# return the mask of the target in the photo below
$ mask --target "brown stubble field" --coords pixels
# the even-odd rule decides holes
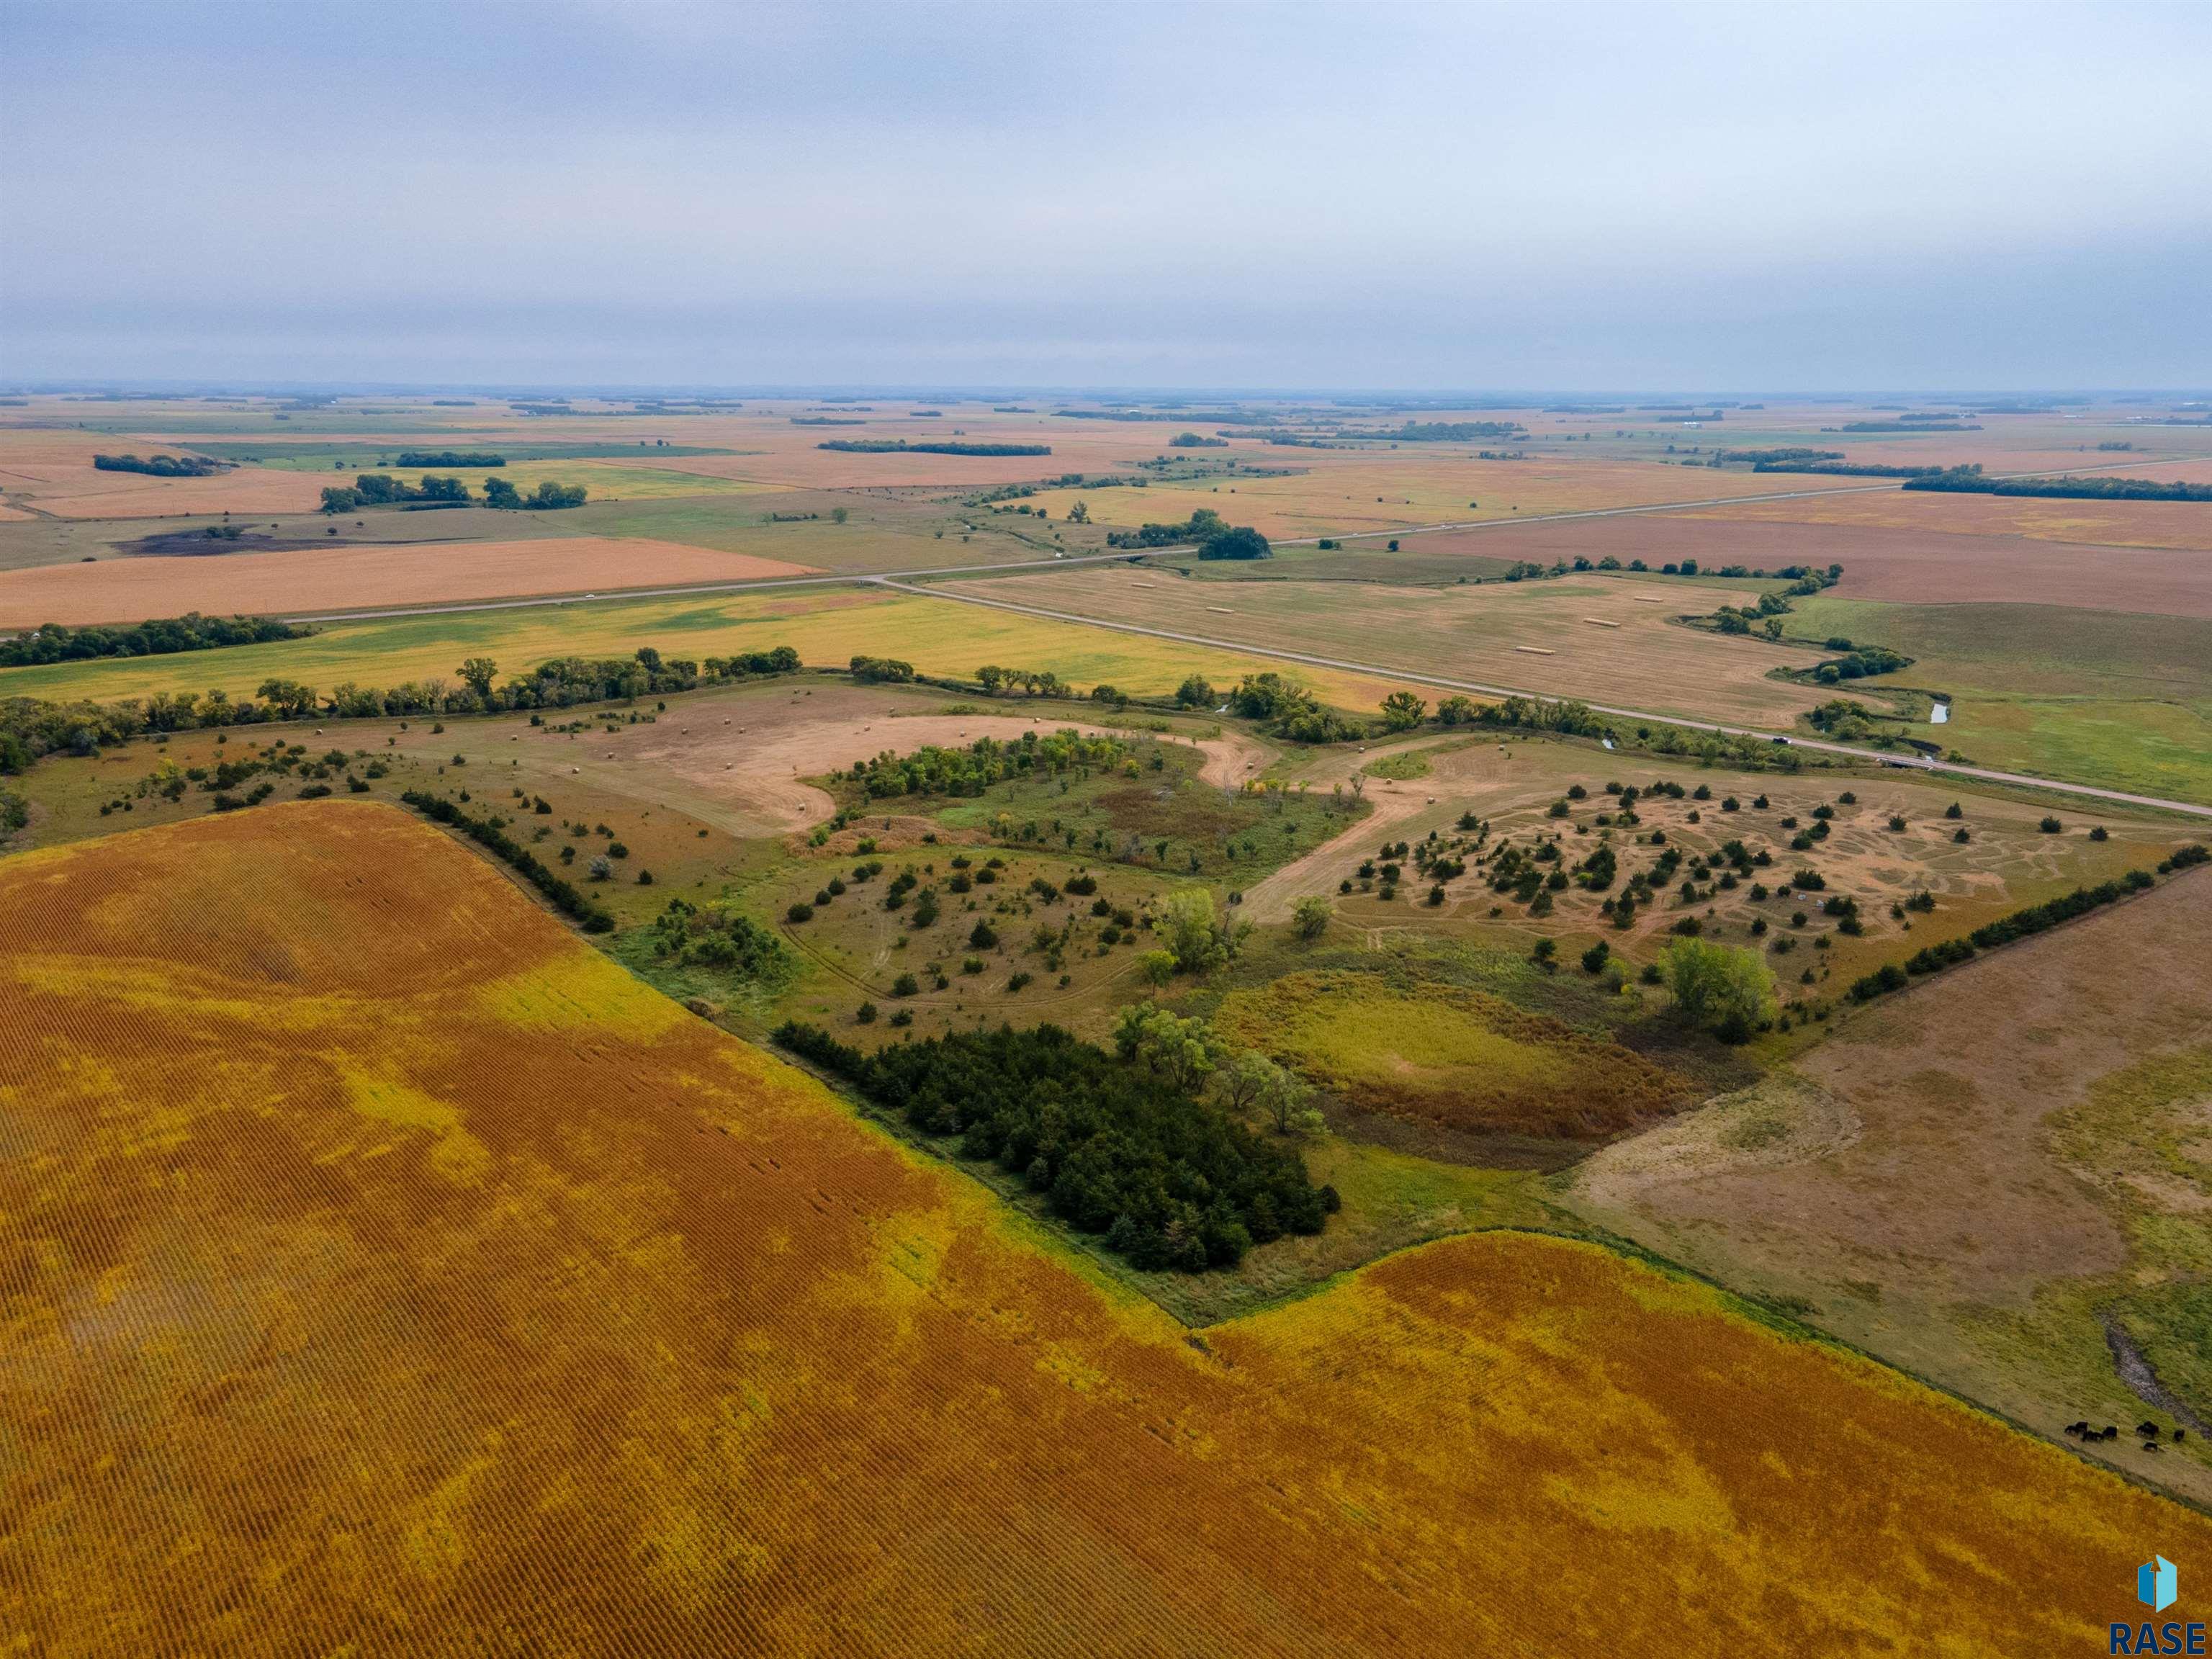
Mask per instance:
[[[1414,550],[1535,562],[1640,558],[1654,568],[1693,557],[1707,570],[1734,563],[1771,570],[1789,564],[1844,567],[1837,597],[1905,603],[1994,602],[2046,605],[2212,617],[2212,553],[2191,548],[2056,541],[2004,532],[1981,535],[1945,529],[1845,525],[1808,520],[1742,522],[1698,514],[1669,513],[1537,524],[1501,531],[1435,532],[1407,538]]]
[[[310,510],[316,505],[325,480],[307,474],[246,468],[204,477],[166,478],[94,468],[95,453],[152,453],[159,447],[145,440],[0,426],[0,493],[17,507],[65,519],[155,518],[226,512],[280,513]]]
[[[2133,1425],[2145,1403],[2116,1376],[2099,1322],[2100,1309],[2173,1274],[2172,1262],[2132,1243],[2131,1222],[2155,1237],[2185,1235],[2201,1255],[2206,1198],[2192,1182],[2148,1175],[2120,1200],[2101,1189],[2113,1164],[2132,1166],[2167,1133],[2148,1115],[2111,1117],[2086,1145],[2066,1125],[2102,1091],[2149,1063],[2212,1052],[2212,977],[2198,970],[2212,915],[2212,880],[2198,871],[2108,910],[1975,962],[1856,1014],[1824,1043],[1754,1088],[1591,1158],[1575,1176],[1568,1198],[1583,1215],[1739,1288],[1788,1299],[1812,1323],[2053,1436],[2078,1418]],[[2174,1448],[2155,1463],[2129,1438],[2100,1446],[2096,1455],[2203,1502],[2212,1498],[2212,1471],[2202,1449]]]
[[[1891,490],[1699,507],[1685,513],[1692,521],[1783,526],[1841,526],[1933,534],[2027,538],[2063,543],[2212,551],[2212,509],[2196,502],[2115,501],[1960,495]],[[2212,475],[2212,462],[2207,462],[2197,476]]]
[[[333,545],[196,556],[129,557],[0,571],[0,629],[28,629],[45,623],[127,623],[186,612],[283,615],[562,594],[644,586],[706,585],[808,574],[810,566],[654,540],[561,537],[520,540]]]
[[[811,1081],[685,1014],[584,947],[466,851],[392,810],[331,803],[272,808],[0,863],[0,1067],[10,1146],[0,1187],[11,1277],[0,1419],[26,1456],[0,1500],[0,1617],[52,1655],[479,1650],[489,1613],[517,1647],[665,1654],[790,1650],[1401,1653],[1571,1650],[1595,1631],[1651,1651],[1871,1652],[1936,1647],[1964,1628],[1978,1651],[2053,1651],[2092,1640],[2148,1535],[2172,1549],[2212,1545],[2205,1522],[1860,1359],[1744,1319],[1714,1291],[1581,1244],[1504,1233],[1404,1252],[1301,1301],[1191,1337],[1155,1310],[1105,1290],[977,1188],[865,1127]]]
[[[1769,669],[1808,667],[1820,659],[1818,651],[1753,640],[1726,639],[1680,626],[1674,618],[1745,599],[1741,590],[1693,580],[1616,578],[1592,574],[1540,581],[1429,587],[1365,586],[1349,596],[1343,584],[1282,581],[1196,585],[1166,573],[1097,568],[947,582],[946,590],[1078,615],[1559,696],[1783,728],[1832,692],[1765,678]]]

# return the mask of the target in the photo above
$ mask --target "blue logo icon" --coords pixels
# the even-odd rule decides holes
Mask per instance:
[[[2154,1556],[2153,1560],[2139,1565],[2137,1576],[2137,1594],[2139,1601],[2161,1613],[2177,1600],[2177,1570],[2174,1564],[2161,1556]]]

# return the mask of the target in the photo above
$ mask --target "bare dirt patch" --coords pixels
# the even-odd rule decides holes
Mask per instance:
[[[707,799],[725,805],[755,834],[785,834],[811,829],[834,816],[836,805],[826,792],[807,781],[889,750],[905,755],[927,745],[963,746],[982,738],[1018,741],[1024,733],[1074,728],[1090,735],[1122,735],[1107,727],[1042,712],[1033,714],[919,713],[903,694],[836,688],[784,705],[750,702],[746,712],[665,717],[658,725],[626,730],[620,753],[625,767],[670,774]],[[1206,756],[1201,775],[1216,783],[1243,777],[1268,750],[1253,739],[1232,733],[1195,743]],[[884,803],[884,816],[900,817],[898,803]],[[1161,734],[1162,742],[1190,741]]]

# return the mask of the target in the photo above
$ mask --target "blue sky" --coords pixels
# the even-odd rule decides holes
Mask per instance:
[[[548,384],[801,384],[1753,390],[2207,386],[2212,369],[2212,7],[1290,7],[34,4],[0,3],[0,377]]]

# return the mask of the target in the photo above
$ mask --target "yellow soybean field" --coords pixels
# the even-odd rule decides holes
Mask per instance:
[[[1747,1319],[1717,1292],[1583,1244],[1516,1233],[1461,1237],[1395,1255],[1304,1300],[1198,1334],[1105,1285],[965,1179],[878,1133],[810,1079],[686,1013],[583,945],[471,852],[392,808],[336,801],[268,807],[0,861],[0,1648],[37,1655],[931,1653],[2048,1653],[2100,1640],[2144,1552],[2212,1546],[2208,1522],[1868,1362]]]

